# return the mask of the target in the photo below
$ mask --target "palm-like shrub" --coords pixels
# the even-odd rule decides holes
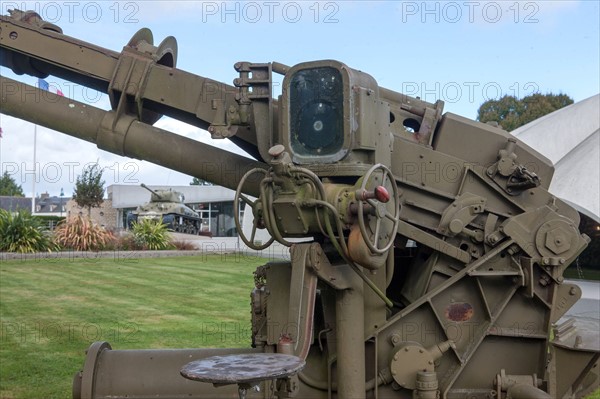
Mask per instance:
[[[132,225],[132,232],[135,242],[142,248],[150,250],[161,250],[170,249],[172,246],[170,236],[166,226],[159,220],[144,219],[137,222]]]
[[[95,251],[102,250],[110,246],[115,239],[114,235],[109,231],[88,219],[78,216],[77,218],[59,225],[54,232],[55,241],[63,247],[78,251]]]
[[[0,209],[0,252],[16,252],[21,253],[50,252],[57,249],[57,245],[53,241],[51,235],[38,219],[32,217],[30,213],[23,211],[13,214],[5,210]]]

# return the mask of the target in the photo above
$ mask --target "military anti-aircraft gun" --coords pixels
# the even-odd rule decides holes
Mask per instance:
[[[0,19],[0,61],[15,72],[43,78],[50,74],[108,93],[113,109],[108,112],[1,77],[1,111],[97,144],[100,149],[153,162],[236,190],[234,210],[243,202],[250,206],[255,219],[250,234],[240,236],[250,248],[263,249],[275,240],[290,247],[291,262],[272,262],[255,270],[256,286],[251,295],[252,349],[113,350],[107,342],[95,343],[89,348],[83,370],[74,377],[74,398],[221,398],[239,396],[317,398],[558,398],[578,396],[598,383],[598,341],[568,322],[554,325],[582,294],[578,286],[563,282],[563,272],[590,241],[578,232],[579,214],[547,191],[554,169],[546,158],[502,130],[443,112],[443,102],[429,103],[378,86],[374,78],[334,60],[316,61],[288,67],[279,63],[237,63],[234,87],[176,69],[177,45],[171,36],[155,47],[149,29],[139,30],[119,54],[64,35],[59,28],[30,13],[15,12]],[[256,158],[252,161],[151,126],[163,114],[208,130],[214,139],[228,138]],[[282,94],[275,100],[271,94],[273,72],[284,75]],[[257,229],[266,229],[273,239],[265,243],[255,240]],[[254,385],[262,388],[260,392],[247,392]]]
[[[178,232],[197,235],[201,233],[202,225],[202,220],[198,213],[184,204],[184,195],[180,192],[169,190],[152,190],[143,183],[140,185],[151,193],[150,202],[140,206],[134,211],[127,215],[127,224],[129,228],[133,223],[144,219],[159,220],[171,230]]]

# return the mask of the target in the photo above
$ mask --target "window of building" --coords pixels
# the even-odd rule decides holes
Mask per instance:
[[[194,207],[202,219],[203,226],[203,230],[211,232],[214,237],[232,237],[237,236],[237,232],[233,215],[233,201],[226,201],[224,202],[201,203]]]

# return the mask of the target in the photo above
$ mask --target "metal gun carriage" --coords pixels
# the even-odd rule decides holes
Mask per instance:
[[[66,98],[40,96],[39,90],[2,76],[2,113],[25,119],[96,144],[99,148],[121,155],[144,159],[236,190],[235,210],[243,201],[255,217],[249,233],[240,235],[248,247],[259,250],[275,241],[290,248],[291,260],[266,264],[255,271],[256,287],[251,293],[252,349],[113,350],[107,342],[94,343],[88,351],[83,370],[74,376],[74,398],[221,398],[239,396],[318,398],[565,398],[578,397],[598,385],[598,348],[596,339],[567,323],[556,324],[581,295],[580,288],[563,280],[563,273],[590,241],[578,231],[579,213],[548,191],[554,166],[540,154],[502,130],[443,112],[443,102],[430,103],[379,86],[373,77],[332,59],[287,66],[280,63],[236,62],[234,87],[177,69],[177,45],[171,36],[155,47],[149,29],[138,31],[120,53],[74,39],[32,13],[15,12],[0,19],[0,61],[15,72],[43,78],[50,74],[108,93],[112,108],[109,112]],[[228,138],[253,156],[254,161],[151,126],[164,114],[207,130],[214,139]],[[220,361],[238,371],[239,362],[256,372],[223,374],[222,368],[205,365]],[[273,73],[284,75],[282,95],[272,98]],[[256,233],[265,228],[272,238],[265,243],[256,241]],[[237,175],[217,172],[226,165],[236,165]],[[247,392],[254,385],[262,388],[260,392]],[[24,92],[38,94],[33,101]]]

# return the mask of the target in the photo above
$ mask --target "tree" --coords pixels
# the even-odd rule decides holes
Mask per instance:
[[[0,195],[5,196],[9,196],[24,197],[24,193],[21,186],[17,184],[15,180],[9,175],[6,170],[0,179]]]
[[[74,195],[73,198],[79,207],[88,208],[88,217],[91,217],[91,209],[95,207],[99,207],[103,202],[104,191],[103,187],[105,183],[102,179],[103,170],[97,163],[92,165],[85,167],[81,175],[77,177]]]
[[[203,179],[200,179],[196,177],[194,177],[192,181],[192,182],[188,183],[191,185],[206,186],[211,186],[214,184],[210,182]]]
[[[539,93],[535,93],[520,100],[513,96],[505,96],[497,100],[489,100],[485,102],[479,107],[477,119],[481,122],[497,122],[501,127],[507,131],[511,131],[532,121],[566,106],[574,103],[573,99],[564,94],[560,94],[556,95],[551,93],[543,95]]]

